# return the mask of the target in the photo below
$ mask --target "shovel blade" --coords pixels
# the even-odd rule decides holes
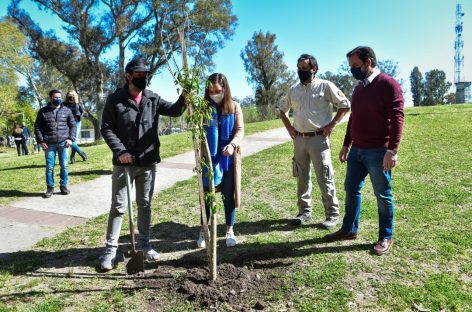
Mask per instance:
[[[145,271],[144,268],[144,254],[142,250],[137,250],[135,251],[131,250],[124,253],[124,262],[126,266],[126,273],[129,275],[133,275]]]

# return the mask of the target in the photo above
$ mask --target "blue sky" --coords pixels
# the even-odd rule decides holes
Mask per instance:
[[[411,105],[411,96],[409,90],[409,75],[414,66],[418,66],[423,74],[432,69],[445,70],[448,81],[453,82],[454,63],[455,15],[456,0],[305,0],[233,0],[233,9],[239,20],[235,35],[232,40],[227,42],[226,46],[215,55],[216,71],[224,73],[228,78],[234,96],[242,98],[253,93],[253,87],[247,83],[246,76],[240,55],[241,51],[256,30],[269,31],[277,35],[276,43],[280,51],[284,53],[284,61],[294,71],[296,60],[301,53],[311,53],[317,58],[321,71],[335,71],[345,60],[345,54],[354,47],[360,45],[369,45],[375,50],[378,59],[391,59],[398,62],[401,77],[405,82],[407,104]],[[465,80],[472,80],[472,0],[461,0],[465,12],[463,37],[465,42],[464,50],[465,60]],[[61,35],[61,25],[58,19],[43,11],[38,11],[37,6],[25,0],[22,5],[44,29],[54,29]],[[166,70],[161,75],[154,78],[151,86],[152,90],[169,100],[177,99],[176,89]],[[9,1],[3,0],[0,5],[0,15],[5,15]],[[128,52],[127,59],[133,56]]]

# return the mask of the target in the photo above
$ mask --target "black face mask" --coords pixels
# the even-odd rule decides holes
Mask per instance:
[[[351,67],[350,71],[354,78],[358,80],[363,80],[367,77],[367,73],[362,70],[362,67]]]
[[[148,82],[147,77],[133,77],[131,81],[138,89],[143,90],[146,88]]]
[[[302,70],[298,70],[298,76],[301,82],[302,83],[306,83],[311,81],[312,80],[312,76],[313,74],[310,70],[306,71]]]
[[[72,96],[68,96],[67,98],[68,102],[73,102],[74,101],[74,97]]]

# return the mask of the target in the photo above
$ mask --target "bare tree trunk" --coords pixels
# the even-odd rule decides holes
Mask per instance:
[[[121,85],[125,83],[125,77],[124,70],[125,64],[124,66],[125,60],[125,39],[122,37],[120,37],[119,40],[119,54],[118,77],[118,81],[119,85]]]

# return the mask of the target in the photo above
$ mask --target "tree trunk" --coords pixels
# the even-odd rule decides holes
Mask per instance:
[[[38,90],[35,83],[34,82],[31,72],[28,70],[26,72],[26,76],[29,86],[33,89],[37,102],[38,100],[39,108],[42,108],[43,99],[40,92]]]
[[[217,240],[217,216],[216,211],[215,211],[211,213],[210,222],[210,249],[209,266],[210,280],[216,280],[217,276],[217,250],[216,246]]]
[[[215,194],[214,175],[208,143],[206,139],[202,143],[202,155],[206,166],[208,171],[209,189],[210,197],[211,199],[209,203],[210,207],[211,216],[210,217],[210,226],[211,236],[209,242],[206,239],[207,252],[209,256],[209,266],[210,280],[216,280],[217,276],[217,253],[216,244],[217,238],[216,234],[217,230],[217,218],[215,200]]]
[[[83,117],[90,121],[91,121],[94,127],[94,139],[96,140],[100,140],[101,138],[100,128],[99,121],[97,118],[95,118],[89,110],[86,110],[87,115],[86,113]]]
[[[125,40],[123,37],[119,37],[119,56],[118,81],[119,85],[123,85],[125,82],[125,75],[124,70],[125,64],[124,66],[125,60]]]

